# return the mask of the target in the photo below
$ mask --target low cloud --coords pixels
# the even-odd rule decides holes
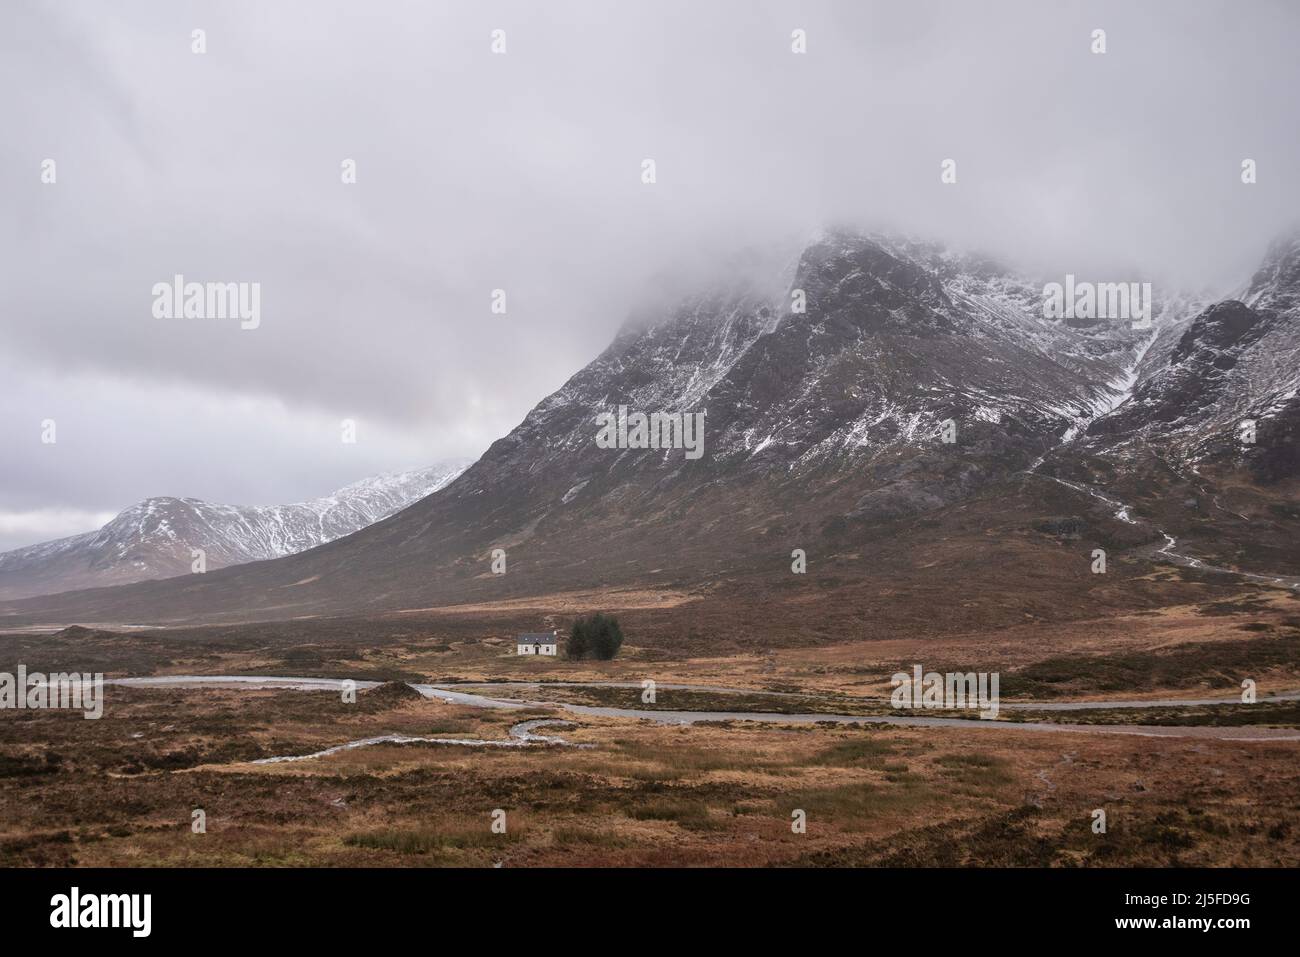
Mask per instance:
[[[8,3],[0,13],[0,80],[8,91],[1,138],[0,349],[5,375],[3,510],[113,511],[150,494],[188,495],[238,503],[303,500],[373,472],[479,453],[606,345],[619,324],[687,265],[697,276],[745,246],[792,246],[829,221],[891,226],[987,249],[1054,275],[1103,271],[1226,291],[1247,277],[1272,235],[1288,224],[1297,206],[1295,7],[1183,1],[1074,5],[1023,2],[603,4],[554,0],[497,4],[159,3]],[[261,283],[261,325],[153,318],[150,289],[178,273],[197,281]],[[363,425],[357,447],[339,448],[338,421],[350,416]],[[1259,161],[1259,184],[1244,188],[1236,175],[1243,157]],[[38,442],[40,420],[59,420],[57,452]],[[958,160],[958,184],[939,184],[942,159]],[[1108,53],[1089,53],[1093,28],[1108,30]],[[792,29],[807,30],[808,53],[791,54]],[[491,30],[506,30],[507,54],[490,53]],[[656,160],[657,183],[640,182],[642,159]],[[57,161],[57,184],[39,181],[45,158]],[[492,290],[506,290],[507,313],[491,313]],[[193,29],[206,30],[206,53],[190,52]],[[356,160],[357,183],[341,182],[343,160]]]
[[[20,512],[10,512],[0,511],[0,552],[31,542],[57,539],[97,529],[113,518],[113,512],[96,512],[67,509],[46,508]]]

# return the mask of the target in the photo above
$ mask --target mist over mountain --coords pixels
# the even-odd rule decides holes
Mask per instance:
[[[1168,296],[1155,303],[1149,328],[1118,318],[1078,326],[1044,316],[1041,285],[988,259],[898,238],[831,229],[806,246],[786,276],[745,284],[730,276],[721,288],[693,295],[657,316],[629,322],[607,348],[447,486],[352,536],[288,557],[182,579],[5,604],[19,618],[173,621],[372,613],[592,587],[706,588],[721,581],[757,580],[788,565],[792,548],[846,555],[888,544],[906,557],[914,537],[958,521],[967,503],[999,500],[1027,521],[1073,496],[1073,507],[1096,509],[1098,503],[1049,480],[1071,476],[1131,490],[1133,495],[1212,477],[1169,470],[1205,466],[1245,496],[1265,496],[1254,506],[1274,524],[1253,526],[1270,560],[1295,564],[1282,547],[1292,520],[1266,503],[1295,480],[1296,362],[1300,339],[1294,240],[1278,244],[1251,284],[1250,303],[1201,304],[1195,297]],[[680,448],[598,448],[596,417],[622,407],[651,415],[705,415],[704,455],[693,460]],[[1205,520],[1171,517],[1199,531],[1207,546],[1250,558],[1230,524],[1210,535]],[[1096,518],[1131,548],[1160,536],[1107,514]],[[1234,438],[1245,414],[1257,420],[1256,443],[1245,447]],[[507,557],[507,573],[494,575],[490,562],[497,548]]]
[[[990,250],[1028,269],[1031,289],[1065,274],[1144,277],[1162,288],[1245,286],[1269,239],[1300,206],[1300,141],[1294,125],[1296,5],[1256,4],[1242,30],[1228,0],[1099,1],[1088,6],[1005,0],[993,5],[831,0],[758,4],[745,0],[624,6],[607,16],[581,0],[500,0],[493,25],[476,6],[393,0],[380,18],[358,4],[285,0],[249,17],[241,5],[203,4],[204,24],[186,6],[154,0],[118,5],[29,1],[4,5],[0,73],[10,89],[41,92],[8,98],[0,164],[7,218],[0,225],[0,376],[5,388],[0,530],[36,528],[29,541],[61,538],[74,527],[42,515],[99,515],[163,489],[215,502],[288,502],[400,464],[479,455],[612,339],[629,311],[668,312],[653,294],[685,263],[705,287],[738,266],[736,250],[792,241],[791,260],[822,223],[879,224]],[[258,281],[265,315],[259,329],[152,317],[149,290],[179,273],[198,281]],[[342,456],[334,438],[340,418],[356,419],[365,439]],[[39,422],[58,420],[58,447],[40,444]],[[213,130],[248,148],[213,154]],[[488,30],[509,32],[508,53],[492,53]],[[488,311],[496,288],[508,292],[508,313]],[[1103,56],[1089,49],[1100,26],[1112,41]],[[1256,183],[1240,181],[1245,157],[1259,163]],[[190,48],[198,27],[214,42],[200,55]],[[657,161],[656,183],[640,182],[643,160]],[[956,182],[940,182],[941,162],[956,161]],[[807,35],[806,54],[791,51],[794,28]],[[976,282],[988,277],[975,263],[956,267]],[[356,182],[341,181],[343,161],[356,162]],[[41,182],[44,161],[58,167],[55,182]]]

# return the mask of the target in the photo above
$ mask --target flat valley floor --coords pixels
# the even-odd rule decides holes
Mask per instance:
[[[515,658],[511,630],[566,605],[555,596],[530,609],[480,607],[455,613],[186,629],[74,628],[0,635],[1,658],[37,670],[103,671],[108,676],[224,675],[352,678],[365,683],[351,704],[335,689],[109,685],[101,720],[66,711],[0,711],[0,864],[8,866],[1170,866],[1295,866],[1300,863],[1300,702],[1286,696],[1300,689],[1300,602],[1293,592],[1223,582],[1196,585],[1188,602],[1090,622],[1032,623],[991,633],[891,637],[705,655],[693,644],[638,644],[637,633],[668,634],[672,623],[652,622],[691,603],[624,601],[628,643],[619,659],[605,663]],[[819,720],[818,715],[897,718],[887,702],[889,674],[918,662],[928,670],[974,670],[976,661],[1001,667],[1003,707],[997,721],[919,726]],[[420,695],[403,682],[461,690],[515,706],[488,707]],[[679,725],[619,711],[732,712],[731,716]],[[1080,710],[1016,710],[1026,703],[1087,702]],[[1256,681],[1260,702],[1240,704],[1240,681]],[[437,739],[330,748],[380,737]],[[653,702],[644,700],[644,680],[657,683]]]

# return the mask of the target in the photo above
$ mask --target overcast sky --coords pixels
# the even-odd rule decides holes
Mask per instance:
[[[135,500],[166,493],[240,504],[280,503],[318,496],[366,475],[479,453],[606,346],[620,322],[668,276],[690,266],[698,274],[745,245],[796,242],[830,221],[883,225],[990,250],[1034,269],[1226,289],[1246,280],[1270,239],[1296,219],[1298,4],[1285,2],[825,2],[393,2],[33,2],[0,3],[0,549],[90,529]],[[261,283],[261,323],[154,318],[152,286],[179,273],[188,280]],[[939,182],[943,159],[958,160],[957,185]],[[1240,162],[1258,161],[1258,184],[1240,183]],[[357,443],[340,442],[341,419],[357,421]],[[791,30],[806,30],[807,54],[791,53]],[[1090,53],[1093,29],[1106,29],[1106,54]],[[495,288],[506,289],[506,315],[489,310]],[[640,182],[644,158],[656,160],[657,183]],[[343,160],[356,160],[357,183],[341,183]],[[56,443],[40,442],[44,419],[56,420]],[[192,53],[192,30],[206,30],[206,53]],[[56,161],[56,183],[42,183],[44,160]],[[505,31],[506,54],[491,51],[495,29]]]

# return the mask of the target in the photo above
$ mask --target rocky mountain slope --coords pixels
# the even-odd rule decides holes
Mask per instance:
[[[780,296],[740,282],[690,299],[653,321],[627,325],[604,352],[550,396],[453,483],[357,535],[275,561],[222,570],[195,581],[151,583],[0,607],[18,619],[115,620],[271,619],[307,614],[369,614],[601,586],[705,589],[746,576],[787,573],[793,548],[853,557],[885,549],[893,562],[914,562],[920,538],[975,536],[958,550],[977,563],[994,547],[993,530],[968,531],[966,504],[985,501],[991,520],[1031,529],[1043,511],[1097,506],[1083,493],[1031,474],[1044,464],[1057,472],[1098,458],[1128,464],[1139,485],[1151,474],[1152,462],[1125,452],[1165,445],[1194,465],[1220,447],[1204,442],[1248,408],[1266,421],[1291,422],[1296,350],[1294,246],[1274,250],[1243,304],[1219,304],[1193,317],[1191,302],[1171,299],[1158,306],[1150,330],[1115,321],[1077,325],[1043,317],[1041,287],[986,260],[900,240],[833,231],[806,247]],[[679,448],[599,447],[597,416],[622,408],[629,413],[704,414],[704,453],[695,459]],[[1268,456],[1268,469],[1287,471],[1294,440]],[[492,573],[492,550],[506,552],[507,574]],[[1114,543],[1136,545],[1140,534],[1120,528]],[[1192,396],[1184,378],[1208,390]],[[1220,389],[1208,369],[1228,377]],[[799,290],[807,308],[792,309]]]
[[[154,497],[129,507],[99,530],[0,553],[0,600],[175,576],[192,572],[192,549],[202,549],[208,570],[286,556],[346,536],[445,486],[469,466],[467,461],[453,461],[421,469],[369,477],[319,499],[282,506],[235,506],[214,504],[191,498]]]
[[[1241,298],[1213,304],[1186,323],[1162,366],[1147,376],[1125,407],[1089,428],[1091,446],[1097,450],[1123,450],[1155,444],[1170,461],[1185,465],[1244,463],[1261,482],[1276,482],[1300,473],[1296,430],[1300,423],[1300,237],[1276,242]]]

